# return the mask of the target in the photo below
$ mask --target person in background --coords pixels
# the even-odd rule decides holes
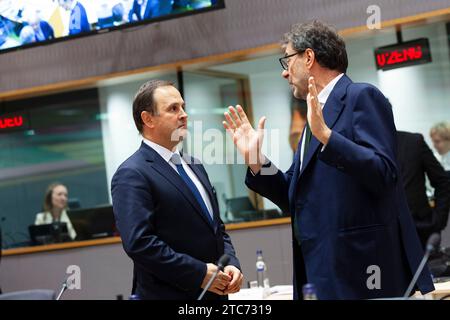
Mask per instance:
[[[67,11],[70,11],[69,30],[68,34],[73,35],[81,33],[90,31],[90,25],[87,18],[87,14],[85,9],[83,5],[79,1],[73,0],[59,0],[60,6]]]
[[[126,23],[126,21],[124,15],[124,7],[122,3],[115,4],[112,8],[113,25],[116,26],[122,25],[122,24]]]
[[[129,10],[128,19],[130,22],[139,21],[143,20],[144,18],[146,8],[147,0],[134,0],[130,12]]]
[[[434,147],[441,157],[440,161],[442,165],[447,172],[450,177],[450,121],[443,121],[445,122],[440,122],[434,125],[430,130],[430,136]]]
[[[28,25],[24,25],[26,26],[23,26],[19,34],[19,39],[21,44],[28,44],[36,42],[35,33],[34,29],[30,26]]]
[[[75,239],[77,235],[68,216],[66,211],[67,207],[68,199],[68,192],[67,187],[60,183],[54,183],[49,185],[46,191],[43,205],[44,211],[36,215],[35,225],[48,224],[56,222],[66,223],[70,238],[73,240]]]
[[[30,13],[27,20],[28,25],[32,27],[34,31],[34,33],[35,41],[38,42],[53,39],[54,37],[54,31],[50,24],[47,22],[41,19],[38,12],[35,11]]]
[[[160,1],[158,0],[148,0],[148,2],[146,12],[146,17],[153,18],[164,16],[171,13],[173,8],[173,0]]]
[[[398,147],[397,156],[398,163],[401,174],[409,208],[413,217],[419,237],[423,247],[425,248],[428,238],[435,232],[440,233],[446,226],[448,218],[450,206],[450,179],[446,172],[424,140],[422,134],[398,131],[397,136]],[[431,185],[434,189],[434,205],[432,209],[426,193],[426,185],[425,176],[427,176]]]
[[[292,96],[291,105],[291,122],[289,136],[289,143],[294,153],[294,155],[297,150],[298,144],[301,138],[301,136],[306,124],[307,112],[307,104],[305,100],[298,99]]]

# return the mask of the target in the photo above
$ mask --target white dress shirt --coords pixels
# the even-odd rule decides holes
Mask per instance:
[[[323,111],[323,108],[329,96],[334,88],[334,87],[339,80],[344,74],[345,73],[341,73],[328,83],[318,94],[318,99]],[[303,162],[305,145],[305,140],[303,137],[302,141],[300,159],[301,159],[301,163],[300,170],[301,170],[303,166]],[[305,132],[306,128],[306,125],[303,131],[302,137]],[[325,149],[326,146],[323,146],[321,152]]]
[[[48,224],[53,223],[53,217],[51,213],[49,212],[43,212],[36,214],[35,223],[35,225],[37,225]],[[68,224],[67,225],[67,227],[70,238],[73,240],[75,239],[77,234],[76,233],[70,220],[67,214],[66,210],[63,210],[60,217],[60,222]]]
[[[213,212],[212,208],[211,201],[206,190],[198,178],[189,166],[182,157],[180,157],[183,168],[186,172],[195,185],[199,192],[205,204],[212,219],[214,220],[213,216]],[[156,151],[170,166],[174,169],[177,174],[179,174],[175,164],[171,160],[173,154],[175,153],[179,154],[179,149],[174,152],[164,147],[149,140],[144,138],[143,140],[145,144],[146,144]]]
[[[450,171],[450,151],[440,157],[441,159],[441,163],[444,168],[446,171]]]

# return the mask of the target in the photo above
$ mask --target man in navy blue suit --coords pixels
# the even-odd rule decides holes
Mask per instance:
[[[68,29],[68,35],[73,35],[81,33],[90,31],[90,25],[88,21],[87,13],[83,5],[79,1],[75,0],[58,0],[61,7],[70,12],[69,24]]]
[[[308,282],[316,286],[319,299],[365,299],[403,296],[421,260],[423,253],[405,197],[400,173],[396,161],[396,131],[390,104],[380,91],[372,85],[352,82],[345,74],[348,64],[345,43],[332,28],[318,21],[295,25],[284,39],[285,56],[279,60],[283,68],[282,75],[289,83],[295,97],[308,100],[307,123],[292,165],[288,171],[283,173],[261,153],[265,116],[260,119],[257,130],[253,129],[241,106],[231,107],[225,117],[224,126],[249,166],[245,182],[248,187],[273,201],[283,210],[291,213],[293,229],[294,283],[294,297],[298,300],[302,285]],[[418,280],[418,287],[424,293],[434,289],[429,271],[425,268]]]
[[[153,80],[146,83],[138,90],[133,103],[133,115],[136,126],[143,137],[142,146],[119,167],[112,180],[112,194],[113,208],[117,226],[126,252],[134,262],[133,293],[141,299],[196,299],[218,268],[216,263],[224,253],[230,257],[229,263],[217,276],[203,299],[227,299],[227,294],[239,291],[243,279],[233,246],[221,220],[215,191],[204,168],[198,160],[178,151],[176,147],[187,133],[187,115],[184,109],[185,105],[180,93],[170,82]]]
[[[154,18],[167,15],[171,13],[173,8],[173,1],[148,0],[134,0],[132,7],[129,13],[129,21],[139,21],[147,19]]]
[[[54,39],[54,31],[50,24],[46,21],[42,20],[39,15],[38,12],[31,12],[28,17],[27,20],[28,25],[29,25],[33,28],[34,32],[34,41],[36,42]]]

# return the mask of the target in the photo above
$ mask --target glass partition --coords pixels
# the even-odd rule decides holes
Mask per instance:
[[[262,202],[262,198],[247,188],[244,183],[247,167],[223,128],[224,113],[228,106],[242,105],[250,120],[253,121],[251,100],[248,76],[237,73],[202,69],[194,71],[187,71],[183,73],[184,95],[186,103],[186,109],[189,116],[189,125],[190,133],[184,144],[189,153],[201,160],[217,193],[222,220],[226,223],[234,223],[259,220],[269,217],[281,217],[279,210],[265,211]]]
[[[29,245],[31,240],[29,226],[38,223],[52,222],[46,217],[36,215],[45,211],[44,198],[48,186],[55,182],[66,186],[68,205],[75,207],[90,207],[108,204],[108,193],[106,181],[105,165],[99,111],[98,94],[97,89],[79,91],[4,103],[0,111],[3,120],[13,113],[15,119],[22,117],[23,121],[27,122],[27,126],[22,128],[18,127],[15,131],[0,131],[0,218],[3,235],[3,247],[8,248]],[[60,221],[64,222],[62,215]]]
[[[52,182],[59,181],[68,187],[69,199],[85,208],[110,205],[110,184],[112,176],[119,165],[138,148],[142,140],[134,125],[131,108],[133,98],[140,85],[151,79],[163,79],[173,81],[183,92],[189,119],[189,135],[183,146],[188,152],[202,161],[216,190],[222,218],[225,223],[239,223],[287,216],[276,205],[247,189],[245,183],[246,168],[222,126],[223,114],[229,105],[241,104],[255,127],[262,115],[267,117],[263,151],[281,170],[286,171],[292,163],[293,153],[304,124],[306,107],[294,99],[288,84],[282,77],[278,58],[283,54],[279,51],[232,61],[219,61],[201,65],[184,66],[182,71],[168,70],[117,79],[109,79],[98,84],[98,89],[93,89],[4,103],[0,107],[1,115],[28,111],[29,127],[20,131],[1,131],[0,136],[0,221],[3,232],[3,248],[29,245],[28,226],[34,222],[37,213],[42,211],[43,199],[46,187]],[[397,129],[422,133],[430,146],[429,129],[436,122],[450,119],[449,96],[450,79],[449,22],[435,22],[405,27],[402,31],[404,41],[425,37],[429,39],[432,58],[430,63],[387,71],[377,71],[375,65],[374,48],[397,43],[396,29],[390,28],[368,34],[358,34],[346,39],[349,61],[348,75],[356,82],[368,82],[379,87],[392,103]]]

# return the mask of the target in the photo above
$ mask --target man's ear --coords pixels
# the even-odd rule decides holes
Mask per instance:
[[[305,50],[306,63],[306,67],[309,69],[311,69],[315,61],[315,54],[313,50],[309,48]]]
[[[154,128],[154,117],[149,113],[151,112],[146,111],[142,111],[141,114],[141,118],[144,125],[150,128]]]

